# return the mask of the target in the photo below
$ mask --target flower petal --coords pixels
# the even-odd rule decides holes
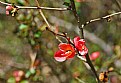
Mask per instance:
[[[79,41],[80,39],[79,35],[78,37],[77,35],[74,39],[75,41]]]
[[[78,45],[78,41],[80,40],[80,37],[78,36],[74,38],[74,42],[75,46]]]
[[[59,50],[55,53],[54,57],[64,57],[64,52],[60,50]]]
[[[55,53],[54,57],[56,61],[62,62],[66,60],[66,55],[63,51],[59,50]]]
[[[80,39],[80,37],[78,36],[74,38],[74,43],[75,47],[79,50],[80,49],[82,49],[82,47],[85,43],[85,40],[84,39]]]
[[[9,11],[10,11],[14,8],[10,5],[8,5],[7,7],[6,5],[6,10]]]
[[[6,11],[6,15],[9,15],[9,11]]]
[[[71,52],[71,55],[68,56],[67,59],[69,58],[73,58],[75,55],[75,51]]]
[[[75,50],[74,49],[70,44],[63,43],[60,43],[59,45],[59,49],[64,52],[71,50]]]
[[[65,61],[66,59],[66,57],[54,57],[56,61],[61,62]]]
[[[85,45],[81,46],[84,48],[80,49],[79,48],[79,53],[82,55],[86,55],[88,52],[88,50],[86,46]]]
[[[77,49],[81,55],[86,55],[88,52],[88,50],[86,46],[85,45],[85,40],[84,39],[80,39],[80,37],[78,36],[74,38],[74,44]]]

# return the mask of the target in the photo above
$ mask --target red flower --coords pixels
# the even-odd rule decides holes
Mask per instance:
[[[100,55],[100,52],[96,51],[98,52],[94,52],[90,55],[90,59],[93,60],[97,59]]]
[[[60,61],[58,62],[62,62],[66,60],[66,59],[73,58],[75,54],[75,50],[74,49],[70,44],[62,43],[60,44],[59,45],[59,49],[55,54],[54,56],[55,60]]]
[[[77,49],[81,55],[86,55],[88,52],[88,50],[86,46],[85,45],[85,40],[84,39],[80,39],[80,37],[78,36],[74,38],[74,44]]]

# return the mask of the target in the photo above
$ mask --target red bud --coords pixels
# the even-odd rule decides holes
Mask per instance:
[[[14,71],[13,74],[14,77],[18,77],[19,75],[18,76],[19,71]]]
[[[100,55],[100,52],[96,51],[98,52],[94,52],[90,55],[90,59],[93,60],[97,59]]]
[[[10,5],[8,5],[7,7],[6,5],[6,10],[9,11],[10,11],[14,8]]]

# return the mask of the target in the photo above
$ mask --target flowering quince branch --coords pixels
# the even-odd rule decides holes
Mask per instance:
[[[33,7],[21,6],[15,6],[19,9],[38,9],[49,10],[62,11],[66,11],[71,9],[68,8],[57,8],[45,7]],[[11,4],[0,1],[1,4],[8,5],[13,5]]]
[[[86,62],[86,59],[83,57],[81,56],[85,56],[88,52],[88,50],[86,46],[85,45],[85,40],[84,39],[80,39],[80,37],[78,36],[74,38],[73,43],[72,41],[67,35],[66,33],[61,34],[57,33],[56,33],[48,28],[47,26],[46,29],[47,30],[54,34],[54,35],[63,37],[67,40],[68,44],[64,43],[61,42],[58,47],[59,47],[59,51],[56,52],[54,56],[54,57],[57,61],[62,62],[66,60],[66,59],[73,58],[75,54],[76,51],[78,53],[77,57],[79,54],[79,58],[82,58],[80,59]],[[63,48],[60,48],[61,47]],[[63,49],[65,50],[62,50]]]
[[[88,49],[85,44],[84,35],[84,34],[83,30],[84,26],[88,25],[88,24],[93,22],[98,21],[105,19],[109,21],[112,16],[121,14],[121,12],[114,13],[100,18],[94,19],[89,21],[84,24],[81,24],[80,22],[80,18],[77,14],[77,12],[75,6],[74,0],[70,0],[71,4],[71,9],[74,14],[75,17],[78,23],[79,28],[81,32],[80,35],[81,33],[81,39],[79,36],[75,37],[73,41],[71,41],[71,40],[67,35],[66,33],[60,34],[51,30],[51,27],[45,16],[42,11],[42,9],[51,10],[57,10],[61,11],[70,10],[70,8],[55,8],[41,7],[39,4],[38,0],[35,0],[35,1],[37,5],[37,7],[31,7],[17,6],[13,7],[15,6],[12,6],[12,4],[5,3],[0,1],[0,3],[7,5],[9,6],[6,6],[6,14],[9,14],[11,10],[12,11],[13,11],[13,17],[15,12],[14,11],[17,11],[19,9],[38,9],[40,14],[43,18],[45,22],[47,25],[46,31],[47,30],[51,32],[56,36],[60,36],[65,38],[66,39],[68,43],[61,43],[58,45],[59,49],[55,54],[54,56],[55,60],[60,61],[58,62],[62,62],[66,60],[74,57],[76,53],[78,53],[77,57],[78,57],[84,61],[88,63],[88,64],[91,68],[95,75],[99,83],[100,81],[97,74],[95,69],[91,61],[92,60],[96,59],[99,55],[99,52],[93,53],[91,57],[89,59]],[[32,65],[34,64],[36,56],[37,56],[35,52],[34,56],[31,56],[32,62],[33,62]],[[86,59],[85,59],[82,57],[86,57]]]
[[[84,39],[84,32],[83,32],[83,28],[80,22],[80,19],[79,16],[77,15],[77,11],[76,11],[75,3],[74,0],[70,0],[72,11],[74,13],[74,15],[78,23],[78,25],[81,32],[80,34],[81,34],[82,37],[82,39]],[[98,81],[98,83],[100,83],[100,81],[97,74],[96,71],[90,59],[88,53],[86,55],[85,57],[86,57],[86,59],[89,66],[90,66],[93,72],[93,71]],[[87,50],[85,45],[83,48]],[[84,42],[83,40],[81,40],[83,44]],[[87,52],[88,52],[88,51]]]
[[[84,39],[80,39],[80,37],[76,36],[78,37],[75,37],[73,42],[71,42],[70,38],[66,36],[64,37],[68,40],[68,44],[66,43],[61,43],[58,45],[59,49],[55,54],[54,57],[57,61],[62,62],[66,60],[74,57],[76,53],[76,51],[79,55],[80,56],[85,56],[88,52],[88,50],[86,46],[85,47],[85,43]],[[84,58],[83,60],[85,61]]]
[[[72,45],[64,43],[60,43],[62,44],[59,44],[59,50],[55,53],[54,57],[57,61],[62,62],[69,58],[73,58],[75,54],[75,51],[73,47],[72,46]],[[39,9],[39,11],[40,13],[47,25],[47,28],[45,28],[54,34],[57,35],[64,37],[68,40],[69,43],[71,43],[70,38],[69,39],[66,35],[66,33],[60,34],[54,32],[50,29],[51,27],[49,23],[45,17],[41,9]],[[38,0],[35,0],[38,7],[40,7]]]
[[[60,56],[60,59],[63,60],[61,59],[62,57],[66,57],[63,61],[65,61],[67,58],[68,60],[68,56],[70,58],[69,56],[73,56],[73,57],[70,57],[73,58],[74,56],[76,54],[74,53],[73,52],[77,52],[79,55],[80,56],[85,56],[88,52],[88,50],[86,46],[85,45],[85,40],[84,39],[80,39],[80,37],[79,36],[75,37],[73,41],[68,37],[67,38],[67,34],[65,33],[62,34],[64,35],[58,34],[56,35],[64,37],[67,41],[68,43],[68,45],[65,43],[60,43],[58,47],[59,47],[59,51],[58,53],[58,50],[55,54],[55,58],[56,57],[58,56],[58,60]],[[70,52],[71,50],[72,52],[73,54],[72,55],[66,54],[68,55],[63,56],[64,54],[62,53],[64,53],[68,52],[66,53]],[[60,51],[64,51],[62,49],[65,49],[67,51],[61,52]],[[55,32],[48,30],[51,32],[55,34]],[[60,48],[61,46],[64,48]],[[61,61],[59,61],[59,62],[63,62]],[[57,59],[56,60],[58,61]],[[85,61],[85,60],[84,59],[84,61]]]

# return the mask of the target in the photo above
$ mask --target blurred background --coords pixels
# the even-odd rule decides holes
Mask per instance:
[[[44,21],[38,11],[34,9],[23,9],[19,10],[17,15],[13,18],[10,14],[9,16],[5,14],[5,5],[4,5],[0,3],[0,83],[5,83],[8,78],[12,76],[12,72],[16,70],[20,70],[27,71],[31,63],[29,54],[32,50],[36,48],[36,46],[39,46],[40,50],[39,51],[38,57],[41,61],[41,63],[38,68],[39,74],[36,79],[30,78],[28,80],[33,83],[96,83],[94,75],[91,71],[89,67],[86,65],[78,58],[76,56],[72,59],[70,59],[64,62],[60,63],[54,60],[54,53],[58,50],[58,46],[59,42],[53,34],[48,31],[45,30],[45,25]],[[108,68],[113,67],[114,71],[109,74],[109,83],[120,83],[121,81],[121,15],[117,15],[110,18],[110,23],[106,20],[97,21],[89,24],[84,27],[84,34],[86,42],[86,44],[89,50],[89,54],[96,52],[100,53],[99,57],[96,59],[92,61],[98,73],[98,74],[103,71],[106,71]],[[82,24],[92,19],[93,19],[104,16],[121,11],[121,1],[119,0],[75,0],[76,8]],[[77,27],[77,23],[75,18],[72,12],[70,11],[59,11],[47,10],[43,10],[43,12],[51,25],[52,25],[54,31],[55,27],[60,32],[67,32],[68,36],[73,39],[75,36],[79,35],[79,31]],[[61,8],[68,7],[62,4],[65,2],[69,2],[69,0],[39,0],[40,5],[44,7],[63,7]],[[5,2],[14,3],[15,5],[28,6],[36,6],[36,4],[34,0],[0,0],[1,1]],[[30,38],[28,38],[28,28],[23,30],[20,30],[22,26],[31,28],[32,31],[34,27],[35,33],[39,28],[41,34],[37,40]],[[64,38],[62,41],[65,42]]]

